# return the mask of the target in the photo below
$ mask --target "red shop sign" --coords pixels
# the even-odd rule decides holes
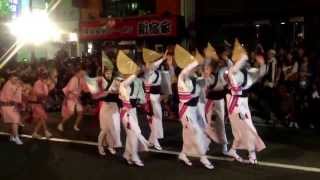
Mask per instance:
[[[173,37],[177,35],[177,17],[175,16],[169,17],[149,16],[144,17],[122,18],[112,18],[102,19],[97,21],[85,22],[80,23],[80,40],[103,40],[134,39],[148,37],[162,37],[160,36],[169,37]]]

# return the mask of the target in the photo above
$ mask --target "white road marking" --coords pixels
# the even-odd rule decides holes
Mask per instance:
[[[308,172],[320,173],[320,168],[316,167],[311,167],[295,165],[286,164],[269,162],[259,161],[257,165],[261,166],[277,168],[281,168],[286,169],[303,171]],[[96,142],[85,141],[68,139],[56,138],[51,138],[49,139],[43,138],[39,140],[46,141],[65,143],[79,144],[86,145],[97,146]],[[166,154],[175,155],[179,155],[179,152],[166,150],[164,150],[160,151],[151,149],[148,151],[155,153]],[[212,156],[208,156],[208,158],[212,160],[227,161],[229,162],[234,161],[232,158],[224,157]],[[21,137],[26,138],[32,138],[32,136],[30,135],[22,134]],[[0,132],[1,137],[2,136],[8,136],[11,134],[3,132]]]

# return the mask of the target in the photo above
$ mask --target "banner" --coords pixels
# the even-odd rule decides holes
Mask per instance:
[[[175,16],[166,17],[152,16],[145,16],[143,17],[121,18],[110,18],[98,20],[97,21],[85,22],[80,23],[80,40],[122,40],[135,39],[149,37],[175,37],[177,34],[177,17]]]

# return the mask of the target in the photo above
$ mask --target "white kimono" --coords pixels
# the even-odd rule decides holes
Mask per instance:
[[[148,114],[149,125],[151,130],[149,138],[149,142],[154,145],[158,143],[158,139],[162,139],[164,136],[163,130],[162,113],[162,109],[160,101],[161,94],[160,96],[161,91],[162,73],[158,70],[157,70],[161,64],[164,60],[165,59],[161,59],[151,64],[148,69],[145,73],[144,76],[144,80],[146,99],[145,109],[149,115]]]
[[[243,91],[247,90],[260,78],[265,74],[266,66],[264,65],[259,68],[260,69],[254,68],[247,69],[245,74],[239,69],[243,67],[243,65],[247,59],[243,59],[238,61],[234,66],[230,68],[228,75],[229,82],[229,86],[231,93],[227,95],[227,101],[228,113],[231,125],[234,138],[232,149],[240,149],[259,152],[265,148],[265,144],[259,136],[253,124],[251,114],[248,103],[248,97],[243,94]],[[243,85],[246,77],[247,82]]]
[[[109,83],[105,78],[101,76],[95,78],[91,78],[87,77],[85,78],[87,86],[94,99],[99,99],[99,113],[100,133],[98,137],[98,143],[100,147],[104,142],[108,143],[106,145],[110,148],[117,148],[122,147],[121,136],[120,116],[119,109],[116,99],[118,98],[119,90],[113,81],[107,90]]]
[[[228,144],[228,142],[225,129],[225,96],[227,93],[227,83],[224,77],[225,72],[227,71],[227,67],[223,67],[219,69],[217,74],[213,75],[206,79],[206,85],[207,91],[205,112],[208,125],[206,129],[206,131],[208,135],[211,139],[217,143],[222,144]]]
[[[139,126],[136,107],[131,100],[141,98],[143,102],[144,95],[143,91],[142,82],[138,79],[137,79],[136,75],[132,75],[129,77],[120,84],[119,93],[120,91],[120,98],[123,102],[123,106],[121,109],[120,116],[122,120],[127,135],[124,155],[131,157],[133,161],[139,159],[138,151],[144,151],[148,150],[148,143],[146,139],[142,136],[141,130]]]
[[[180,118],[183,128],[183,144],[182,153],[187,155],[200,156],[204,156],[207,152],[210,141],[205,134],[204,129],[201,125],[198,120],[198,116],[199,112],[197,107],[198,101],[195,99],[199,97],[201,91],[198,84],[195,81],[193,82],[190,77],[191,76],[190,72],[200,64],[197,61],[190,64],[182,70],[178,78],[178,87],[180,104],[179,105],[179,114]],[[194,102],[190,104],[191,100]]]
[[[118,96],[119,90],[116,86],[114,82],[113,81],[107,91],[108,95],[107,95],[105,100],[100,101],[99,106],[99,115],[100,127],[101,131],[105,133],[106,135],[106,139],[108,146],[109,147],[113,148],[117,148],[122,147],[121,136],[121,128],[120,124],[121,124],[119,109],[117,102],[116,103]],[[108,83],[103,77],[102,80],[104,83]]]

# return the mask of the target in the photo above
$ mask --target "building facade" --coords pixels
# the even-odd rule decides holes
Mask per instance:
[[[318,10],[320,6],[320,1],[308,0],[303,1],[289,0],[263,0],[259,1],[253,0],[230,0],[222,1],[202,0],[196,2],[196,8],[197,30],[198,34],[197,39],[199,41],[204,41],[208,39],[217,43],[221,43],[225,39],[232,42],[235,37],[238,37],[249,44],[263,43],[268,48],[275,48],[292,46],[292,42],[295,42],[299,37],[304,37],[306,42],[311,46],[316,46],[319,40],[317,31],[319,30],[319,17]]]
[[[77,1],[76,6],[80,8],[80,40],[83,45],[83,50],[91,53],[96,46],[99,52],[99,46],[103,46],[106,44],[112,44],[112,46],[124,46],[128,47],[145,46],[156,49],[163,49],[166,45],[182,41],[184,37],[187,38],[186,31],[187,24],[194,20],[195,14],[194,10],[185,10],[185,8],[195,8],[194,4],[195,0],[83,0]]]

